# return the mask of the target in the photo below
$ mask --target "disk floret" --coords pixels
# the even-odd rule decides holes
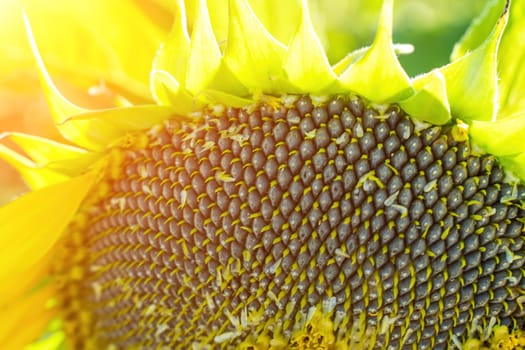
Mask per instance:
[[[82,235],[88,259],[79,262],[86,274],[80,281],[71,279],[63,288],[83,290],[76,297],[90,314],[81,320],[66,311],[72,307],[68,292],[60,303],[73,323],[87,322],[100,346],[189,347],[193,344],[211,344],[219,349],[244,345],[273,348],[317,340],[328,347],[355,348],[367,338],[378,347],[411,345],[423,349],[446,349],[453,339],[467,339],[473,324],[487,325],[491,317],[498,317],[501,323],[520,328],[524,314],[519,302],[525,280],[521,277],[524,260],[522,229],[524,187],[506,182],[502,168],[492,156],[472,154],[468,142],[454,139],[452,126],[417,125],[396,105],[373,105],[356,96],[335,96],[315,104],[309,96],[297,96],[293,104],[287,95],[286,106],[260,103],[246,108],[214,108],[203,111],[201,119],[184,121],[171,120],[146,133],[149,142],[119,147],[121,177],[107,177],[109,194],[82,209],[88,215]],[[72,260],[64,259],[63,271],[70,271]],[[313,328],[308,316],[319,320]]]

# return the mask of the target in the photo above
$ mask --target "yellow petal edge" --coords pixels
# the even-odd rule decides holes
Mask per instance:
[[[54,314],[45,307],[46,303],[52,296],[49,285],[34,291],[32,285],[27,285],[23,288],[19,288],[18,282],[23,281],[28,278],[37,282],[45,277],[47,273],[46,267],[48,254],[60,239],[63,231],[77,211],[86,194],[94,183],[97,177],[95,172],[90,172],[78,177],[51,185],[29,193],[10,203],[0,209],[0,254],[2,261],[0,265],[0,308],[4,311],[0,323],[0,344],[4,345],[14,342],[12,349],[19,348],[21,344],[14,346],[19,340],[31,341],[42,332],[45,326]],[[28,325],[26,317],[35,318]],[[35,276],[30,277],[34,271],[40,272]],[[20,328],[26,332],[19,332]],[[12,288],[16,291],[14,296]]]
[[[355,93],[373,102],[384,103],[397,102],[416,119],[439,125],[455,123],[456,118],[471,124],[471,140],[483,151],[498,155],[506,153],[487,137],[493,129],[501,137],[512,134],[504,130],[505,126],[494,123],[499,117],[500,89],[509,95],[508,88],[498,81],[497,68],[498,49],[509,18],[510,0],[490,0],[481,16],[475,20],[463,38],[456,46],[450,64],[414,78],[409,78],[397,59],[396,47],[392,42],[392,28],[393,0],[384,0],[375,39],[371,46],[350,53],[339,63],[330,65],[311,20],[307,0],[298,1],[299,22],[290,21],[291,25],[296,27],[288,43],[281,42],[267,29],[254,12],[248,0],[228,0],[228,14],[209,11],[208,6],[217,4],[203,0],[185,1],[179,0],[174,5],[175,13],[172,31],[154,59],[150,77],[152,95],[157,105],[127,107],[102,110],[90,110],[81,108],[66,100],[56,88],[47,72],[26,19],[30,43],[37,61],[41,79],[57,125],[66,138],[78,145],[93,151],[102,151],[130,132],[146,129],[175,115],[190,116],[207,105],[224,104],[240,107],[257,102],[261,95],[310,94],[318,95]],[[523,8],[523,0],[516,0],[517,11]],[[188,19],[187,5],[192,8],[192,18]],[[489,121],[485,125],[477,121]]]

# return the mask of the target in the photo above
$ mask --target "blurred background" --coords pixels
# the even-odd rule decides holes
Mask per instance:
[[[104,26],[95,24],[97,29],[86,34],[86,27],[79,28],[69,25],[68,8],[77,3],[70,0],[55,1],[52,5],[40,0],[22,0],[32,22],[37,42],[42,42],[47,50],[40,49],[49,70],[61,91],[71,100],[84,107],[101,107],[111,105],[118,94],[139,103],[144,99],[131,87],[105,80],[104,71],[92,71],[88,69],[93,57],[84,57],[86,48],[93,35],[104,35],[104,27],[112,36],[121,37],[136,23],[120,21],[120,13],[108,12],[104,17],[103,9],[95,13],[98,18],[105,18]],[[394,43],[412,43],[416,49],[413,54],[400,56],[400,61],[411,77],[447,63],[454,44],[461,36],[473,18],[480,13],[487,0],[395,0]],[[0,0],[0,99],[0,133],[8,131],[19,131],[62,140],[53,124],[39,85],[34,63],[29,58],[27,45],[23,43],[23,27],[6,16],[7,11],[2,11],[4,0]],[[374,37],[381,0],[355,0],[339,1],[311,0],[311,14],[331,62],[335,63],[350,51],[370,44]],[[172,20],[172,0],[127,0],[129,4],[143,16],[143,20],[154,24],[156,32],[167,34]],[[5,203],[27,190],[18,174],[0,159],[0,204]],[[266,0],[251,0],[255,10],[263,21],[277,19],[286,22],[292,14],[286,12],[276,13],[273,8],[268,8]],[[60,58],[69,58],[74,68],[86,62],[86,74],[76,73],[60,64]],[[52,28],[45,25],[44,17],[49,16],[58,24]],[[147,60],[153,58],[154,50],[149,48],[143,50]],[[92,3],[104,4],[103,0]],[[67,35],[66,40],[60,35]]]
[[[445,0],[395,0],[394,15],[394,43],[409,43],[415,46],[415,50],[412,54],[400,56],[400,61],[411,77],[448,63],[450,54],[455,43],[463,34],[473,18],[482,12],[488,0],[467,0],[463,1]],[[320,24],[325,26],[328,39],[325,45],[331,60],[336,62],[349,51],[370,44],[374,37],[378,13],[382,5],[382,0],[341,1],[341,5],[337,8],[329,5],[330,1],[316,0],[311,1],[318,11],[313,14]],[[330,42],[339,42],[343,45],[330,45]]]

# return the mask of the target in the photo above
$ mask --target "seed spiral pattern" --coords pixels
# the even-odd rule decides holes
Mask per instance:
[[[120,178],[107,180],[108,193],[84,206],[82,218],[70,226],[72,237],[57,272],[67,281],[62,287],[60,304],[66,319],[66,330],[76,336],[78,347],[86,346],[85,339],[118,349],[139,348],[231,348],[262,349],[271,345],[276,348],[334,348],[374,340],[375,348],[446,349],[454,337],[462,340],[474,331],[474,324],[485,328],[493,317],[512,327],[521,327],[525,313],[520,303],[524,286],[523,186],[505,183],[503,170],[492,157],[473,155],[467,142],[454,141],[452,128],[416,124],[396,106],[374,107],[355,97],[335,97],[317,104],[304,95],[288,106],[263,104],[248,109],[218,108],[204,112],[202,118],[194,121],[173,121],[149,131],[147,147],[121,149]],[[329,330],[316,338],[310,335],[313,310],[322,315]]]

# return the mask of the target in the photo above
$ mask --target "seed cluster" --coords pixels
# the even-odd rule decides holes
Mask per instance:
[[[231,348],[243,344],[248,349],[263,348],[267,344],[292,348],[313,314],[325,320],[331,337],[321,334],[316,342],[331,346],[364,342],[365,336],[375,342],[374,348],[447,349],[453,338],[460,339],[488,325],[492,317],[513,327],[520,327],[525,313],[521,304],[524,287],[523,187],[506,183],[502,169],[492,157],[472,155],[468,143],[454,141],[450,128],[417,125],[396,106],[374,108],[357,97],[336,97],[315,105],[309,97],[299,97],[290,107],[262,105],[247,109],[215,109],[194,122],[172,122],[149,131],[149,145],[142,149],[126,149],[119,180],[108,180],[111,192],[85,210],[87,217],[80,239],[88,254],[80,261],[84,277],[75,281],[79,291],[75,296],[89,315],[83,318],[71,311],[68,315],[77,323],[85,323],[99,346],[113,345],[117,348]],[[64,309],[75,303],[65,292]]]

